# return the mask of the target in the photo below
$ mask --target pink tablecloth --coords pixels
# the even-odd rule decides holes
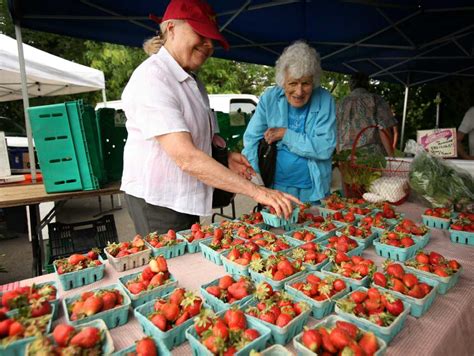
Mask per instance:
[[[474,334],[474,247],[450,243],[448,232],[443,230],[432,229],[432,237],[426,249],[438,251],[450,259],[455,258],[462,264],[464,270],[456,286],[444,295],[438,295],[429,311],[419,319],[409,316],[403,329],[392,341],[387,350],[387,355],[443,355],[470,356],[474,355],[474,342],[472,338]],[[169,260],[169,269],[179,282],[179,286],[198,291],[200,286],[225,274],[223,267],[218,266],[203,258],[200,253],[186,255]],[[115,350],[119,350],[129,346],[143,336],[141,328],[131,311],[127,325],[110,330],[114,341]],[[60,291],[60,298],[74,295],[86,290],[115,283],[120,276],[135,272],[140,269],[118,273],[111,266],[107,265],[104,279],[91,285],[71,290],[66,292]],[[406,213],[408,217],[416,221],[421,221],[421,214],[424,209],[412,203],[406,203],[396,210]],[[42,282],[55,279],[54,273],[27,280],[21,281],[21,285]],[[376,255],[375,251],[373,247],[364,251],[363,256],[367,258],[372,258],[379,267],[384,259]],[[187,342],[172,351],[174,355],[192,355],[191,350]],[[60,317],[56,322],[64,322],[64,315],[61,309]],[[288,349],[294,353],[292,345],[288,344]],[[317,321],[310,318],[310,326]]]

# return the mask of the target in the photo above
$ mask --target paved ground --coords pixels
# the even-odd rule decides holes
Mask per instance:
[[[26,234],[13,234],[5,230],[5,226],[0,226],[0,231],[7,235],[18,236],[13,238],[0,240],[0,253],[6,256],[0,256],[0,264],[7,269],[8,273],[0,273],[0,285],[32,277],[32,256],[31,245]],[[92,220],[96,218],[93,216],[99,213],[99,206],[97,198],[89,198],[87,199],[76,199],[68,201],[64,207],[58,213],[57,221],[68,223]],[[128,214],[124,200],[122,198],[122,209],[113,212],[119,239],[121,241],[126,241],[132,239],[135,233],[132,222]],[[237,195],[236,200],[236,213],[237,217],[252,210],[256,203],[245,196]],[[111,205],[109,198],[102,199],[103,210],[110,209]],[[224,214],[229,215],[231,214],[230,206],[224,209]],[[210,217],[202,218],[201,223],[210,223]],[[218,221],[219,217],[215,219]]]

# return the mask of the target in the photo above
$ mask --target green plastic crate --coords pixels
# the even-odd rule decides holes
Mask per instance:
[[[108,181],[116,181],[121,179],[123,168],[123,154],[124,148],[127,138],[127,131],[125,126],[124,113],[111,108],[102,108],[96,111],[96,119],[102,150],[102,154],[104,158],[104,162],[106,174]]]
[[[49,193],[79,190],[93,190],[99,188],[99,183],[106,183],[105,170],[103,166],[103,159],[100,153],[100,148],[93,110],[90,106],[84,106],[81,100],[66,103],[28,108],[36,148],[45,186],[45,190]]]

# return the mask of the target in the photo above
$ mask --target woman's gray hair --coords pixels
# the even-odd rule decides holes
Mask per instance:
[[[313,76],[313,87],[318,87],[320,84],[320,80],[322,72],[319,53],[312,47],[302,41],[298,41],[285,48],[283,52],[276,62],[275,70],[276,72],[275,78],[276,82],[280,87],[284,86],[285,77],[286,71],[292,77],[296,79],[306,76]]]
[[[185,20],[179,19],[171,19],[169,20],[163,21],[160,25],[160,36],[164,39],[162,40],[166,40],[167,34],[167,24],[169,23],[173,23],[176,25],[184,24]]]

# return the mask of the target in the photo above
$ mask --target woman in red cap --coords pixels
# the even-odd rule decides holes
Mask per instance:
[[[249,181],[253,171],[248,161],[242,155],[235,153],[229,154],[229,169],[211,158],[211,139],[215,130],[215,121],[204,85],[193,75],[213,53],[215,40],[227,49],[229,45],[218,29],[215,15],[208,3],[198,0],[173,0],[169,4],[161,21],[160,28],[164,43],[159,52],[145,60],[133,73],[122,95],[122,99],[127,119],[128,138],[124,150],[124,167],[121,188],[125,193],[129,211],[138,233],[143,235],[153,231],[164,233],[169,229],[180,230],[186,229],[199,220],[199,216],[211,215],[213,187],[247,195],[262,204],[271,206],[281,215],[289,216],[292,210],[291,201],[299,203],[297,199],[288,194],[258,186]]]

